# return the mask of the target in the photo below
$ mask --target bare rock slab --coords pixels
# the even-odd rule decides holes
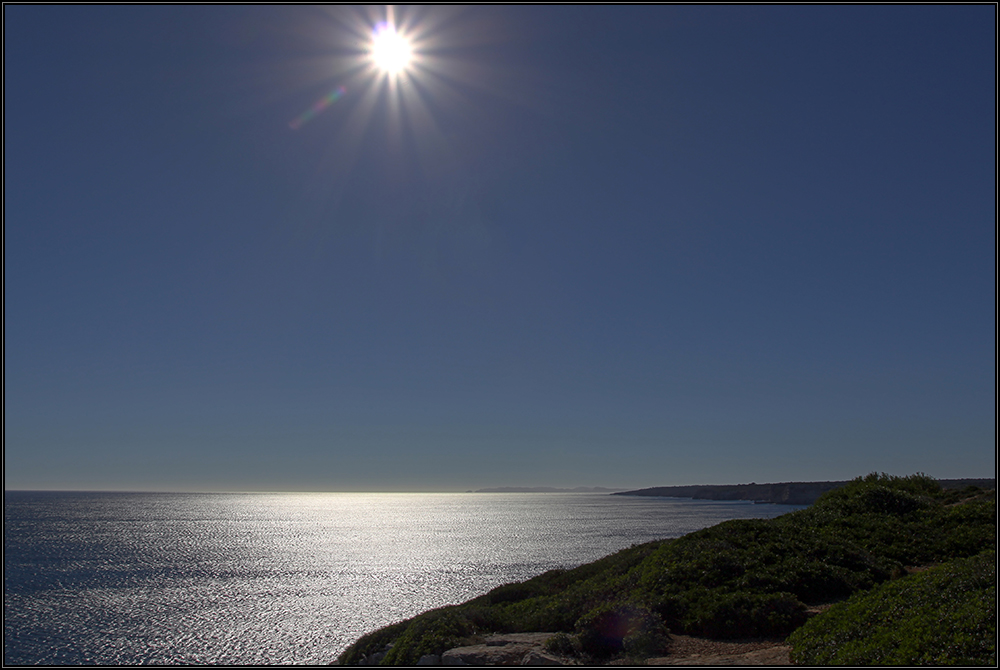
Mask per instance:
[[[545,641],[554,634],[551,633],[520,633],[488,636],[482,644],[454,648],[444,652],[441,657],[441,664],[451,666],[475,666],[492,665],[509,666],[532,665],[564,665],[563,660],[543,649]]]

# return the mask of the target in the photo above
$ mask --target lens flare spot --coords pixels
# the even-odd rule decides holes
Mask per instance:
[[[388,74],[395,75],[405,70],[411,61],[412,51],[409,41],[397,32],[394,26],[384,23],[375,28],[371,49],[371,56],[373,61],[379,69]]]

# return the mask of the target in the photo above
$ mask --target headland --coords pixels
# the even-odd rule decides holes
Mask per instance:
[[[522,582],[502,585],[464,603],[438,608],[364,635],[336,659],[346,665],[552,664],[581,665],[627,664],[982,665],[996,667],[996,482],[988,489],[972,483],[933,479],[920,473],[905,478],[875,473],[847,482],[812,483],[832,487],[810,506],[770,519],[735,519],[682,536],[635,545],[593,562],[573,568],[552,570]],[[641,495],[694,493],[686,487],[661,487]],[[715,494],[733,495],[733,486]]]
[[[699,485],[654,487],[637,490],[617,492],[612,495],[670,497],[708,500],[731,501],[749,501],[763,503],[798,505],[811,505],[824,493],[847,485],[849,481],[817,481],[813,482],[792,482],[761,484],[754,483],[729,485]],[[944,489],[960,489],[969,486],[975,486],[986,489],[996,488],[996,479],[938,479],[938,484]]]

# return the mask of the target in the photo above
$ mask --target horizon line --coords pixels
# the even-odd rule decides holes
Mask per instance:
[[[304,490],[226,489],[186,489],[83,488],[4,488],[4,493],[142,493],[187,494],[321,494],[348,493],[360,494],[383,493],[451,493],[455,494],[476,493],[520,493],[525,492],[548,493],[584,493],[588,491],[574,491],[574,489],[599,489],[611,492],[624,492],[658,488],[707,486],[738,486],[800,483],[851,482],[855,477],[850,479],[800,480],[793,480],[778,482],[748,482],[724,484],[709,484],[705,483],[687,484],[662,484],[634,487],[583,486],[571,487],[537,486],[488,486],[477,489],[374,489],[356,490],[352,489]],[[930,477],[940,482],[968,480],[996,480],[996,474],[986,477],[950,477],[944,478]],[[508,489],[501,492],[495,489]]]

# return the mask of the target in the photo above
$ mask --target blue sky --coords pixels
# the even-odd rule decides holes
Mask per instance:
[[[394,9],[393,20],[413,38],[418,58],[394,84],[370,69],[363,51],[385,8],[6,6],[4,10],[5,488],[201,490],[461,490],[490,486],[621,486],[843,479],[874,471],[947,477],[989,476],[995,471],[996,8],[982,6],[522,7]],[[340,86],[344,94],[298,128],[293,121]]]

